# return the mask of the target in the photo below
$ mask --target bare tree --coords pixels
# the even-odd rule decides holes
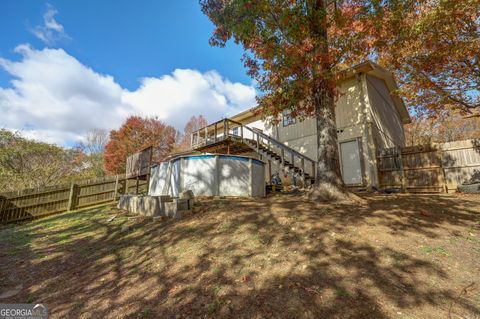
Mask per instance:
[[[87,132],[83,140],[76,147],[83,152],[85,156],[85,168],[89,173],[90,177],[100,177],[105,176],[105,170],[103,161],[103,157],[105,146],[109,139],[109,134],[107,130],[101,129],[94,129]]]
[[[84,140],[79,143],[79,148],[85,153],[89,155],[92,154],[100,154],[104,152],[105,145],[107,144],[109,138],[109,134],[107,130],[101,129],[92,129],[85,134]]]

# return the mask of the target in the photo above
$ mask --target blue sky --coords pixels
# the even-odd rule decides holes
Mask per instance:
[[[2,35],[0,43],[0,110],[5,116],[0,119],[0,127],[18,130],[27,136],[68,146],[81,138],[87,131],[94,128],[114,129],[129,115],[158,116],[180,130],[191,115],[204,114],[210,120],[229,115],[254,105],[255,90],[240,60],[242,48],[232,43],[225,48],[211,47],[207,42],[214,27],[201,11],[197,0],[161,1],[106,1],[53,1],[5,0],[0,2],[0,31]],[[181,112],[183,116],[173,115],[173,109]]]

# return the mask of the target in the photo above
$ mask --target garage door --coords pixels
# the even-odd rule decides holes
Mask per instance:
[[[362,184],[362,172],[360,160],[359,146],[357,140],[353,141],[345,142],[340,143],[341,160],[342,170],[342,174],[344,182],[348,185],[358,184]]]

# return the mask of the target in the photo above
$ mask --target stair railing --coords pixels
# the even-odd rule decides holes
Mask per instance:
[[[307,173],[314,178],[315,176],[316,161],[304,155],[255,128],[251,128],[239,122],[226,118],[213,123],[191,133],[191,148],[193,149],[218,142],[230,138],[238,138],[243,141],[247,140],[254,143],[258,152],[262,145],[268,149],[272,150],[280,156],[282,165],[287,161],[301,170],[303,174]],[[234,129],[237,129],[234,134]]]
[[[241,133],[240,138],[244,139],[244,131],[248,131],[252,134],[254,142],[258,152],[262,144],[267,146],[267,148],[273,149],[272,145],[280,150],[275,152],[280,155],[282,165],[287,161],[293,165],[300,168],[303,173],[307,172],[306,170],[309,165],[310,167],[310,173],[312,177],[315,177],[316,162],[310,158],[302,154],[290,147],[282,143],[270,136],[254,128],[251,128],[240,123],[229,119],[228,121],[237,126],[240,127],[240,131]],[[294,161],[298,159],[298,164]]]

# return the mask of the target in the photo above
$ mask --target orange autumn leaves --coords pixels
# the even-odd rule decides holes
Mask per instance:
[[[152,145],[154,149],[154,156],[153,160],[158,161],[165,157],[172,149],[175,142],[177,131],[171,126],[164,123],[157,118],[150,117],[144,118],[137,116],[130,116],[118,130],[111,130],[109,141],[105,146],[104,159],[105,168],[109,174],[117,174],[125,172],[126,157]]]
[[[324,1],[273,1],[261,0],[241,1],[201,0],[202,10],[212,21],[216,28],[210,43],[223,46],[230,38],[244,46],[246,52],[243,59],[250,75],[257,81],[262,94],[258,99],[266,115],[275,115],[287,108],[293,109],[294,116],[312,115],[312,90],[321,86],[327,91],[336,86],[331,74],[346,66],[350,66],[368,59],[373,59],[397,75],[401,88],[397,93],[405,99],[408,105],[433,113],[442,113],[446,110],[459,110],[470,113],[480,106],[480,69],[479,64],[480,40],[480,0],[408,0],[396,1],[374,0],[349,0],[329,1],[326,10],[313,10],[314,5]],[[318,33],[319,27],[326,31],[326,37]],[[326,44],[329,50],[324,50]]]
[[[104,158],[104,162],[105,168],[109,174],[117,174],[125,172],[126,159],[128,156],[148,147],[153,146],[153,161],[157,162],[160,161],[173,152],[184,151],[190,149],[190,134],[194,131],[199,129],[207,125],[207,120],[202,115],[192,116],[185,126],[183,134],[181,134],[173,127],[167,124],[155,117],[148,117],[132,116],[127,119],[118,130],[111,130],[109,140],[105,147]]]

